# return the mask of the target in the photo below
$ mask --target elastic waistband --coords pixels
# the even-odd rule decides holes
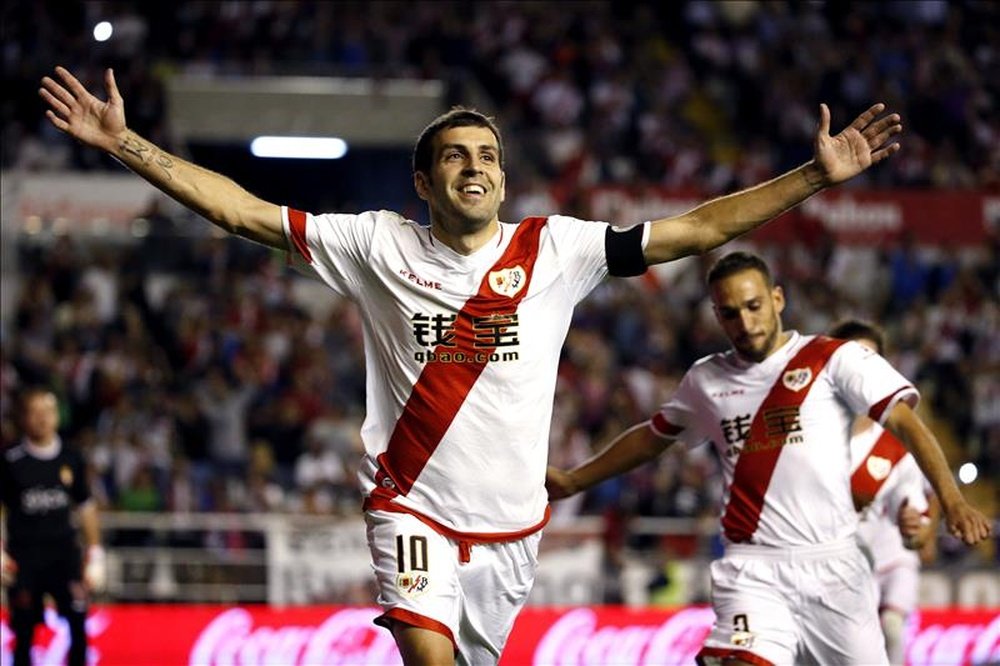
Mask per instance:
[[[845,555],[859,551],[856,541],[852,538],[847,538],[836,541],[822,544],[803,546],[783,546],[779,547],[737,543],[727,544],[725,552],[726,556],[738,556],[783,561],[798,561],[818,559],[827,557]]]

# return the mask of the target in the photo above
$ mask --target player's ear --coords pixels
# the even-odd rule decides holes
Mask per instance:
[[[782,286],[775,286],[772,291],[772,295],[775,311],[780,314],[784,309],[786,303]]]
[[[506,179],[505,172],[501,171],[500,190],[500,200],[501,202],[505,201],[506,195],[505,187],[505,183]]]
[[[430,196],[430,184],[428,175],[421,171],[415,171],[413,175],[414,181],[414,186],[419,198],[425,201],[429,200]]]

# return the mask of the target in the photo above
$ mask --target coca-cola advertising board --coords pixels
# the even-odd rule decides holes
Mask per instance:
[[[232,666],[361,664],[387,666],[401,663],[390,634],[371,623],[379,610],[365,607],[303,607],[163,605],[115,605],[94,608],[88,618],[87,630],[91,643],[91,664],[131,666]],[[528,608],[518,617],[500,666],[597,666],[604,664],[647,666],[694,664],[694,657],[713,620],[711,608],[692,606],[670,610],[664,609],[612,607]],[[1000,609],[928,609],[912,614],[907,627],[907,665],[932,666],[1000,663]],[[34,661],[37,666],[63,664],[68,650],[68,627],[51,611],[46,612],[46,625],[37,631]],[[4,612],[0,635],[3,666],[11,664],[13,638]]]

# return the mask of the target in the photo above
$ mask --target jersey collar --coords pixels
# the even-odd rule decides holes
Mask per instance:
[[[42,446],[34,444],[27,440],[24,441],[24,449],[29,455],[37,459],[44,460],[51,460],[57,457],[61,452],[62,444],[61,440],[57,435],[51,444]]]

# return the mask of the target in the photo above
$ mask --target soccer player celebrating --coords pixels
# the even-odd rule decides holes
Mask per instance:
[[[855,540],[858,521],[850,490],[850,434],[855,415],[864,414],[892,431],[904,442],[937,492],[949,530],[970,546],[990,536],[990,522],[964,500],[949,471],[936,439],[912,410],[918,391],[881,357],[859,343],[783,330],[781,316],[785,303],[782,288],[774,284],[768,265],[756,255],[737,251],[720,258],[706,278],[715,314],[733,349],[698,360],[685,375],[675,393],[650,420],[626,430],[597,455],[569,472],[550,468],[547,481],[552,499],[566,497],[654,458],[678,439],[691,447],[708,441],[720,455],[724,481],[722,530],[727,552],[711,566],[712,600],[717,619],[698,657],[701,664],[884,664],[888,661],[878,623],[877,606],[870,568]]]
[[[418,138],[413,157],[413,183],[431,213],[429,229],[388,210],[349,214],[311,214],[258,199],[229,179],[167,153],[127,128],[123,102],[110,69],[106,74],[107,102],[98,99],[61,66],[53,77],[44,77],[40,92],[53,126],[88,145],[106,151],[152,184],[223,229],[273,247],[291,251],[334,291],[356,302],[364,321],[367,374],[367,415],[362,431],[365,453],[360,474],[372,558],[384,614],[376,621],[391,630],[406,664],[491,663],[497,661],[514,620],[533,584],[538,541],[549,514],[544,479],[558,358],[576,304],[607,276],[638,275],[649,265],[707,251],[770,220],[820,190],[848,179],[899,150],[891,140],[901,129],[899,117],[874,104],[837,135],[830,136],[830,110],[822,104],[813,160],[759,186],[709,201],[682,215],[638,224],[626,230],[558,215],[528,218],[515,225],[497,217],[505,194],[504,152],[499,130],[489,117],[458,107],[432,121]]]

